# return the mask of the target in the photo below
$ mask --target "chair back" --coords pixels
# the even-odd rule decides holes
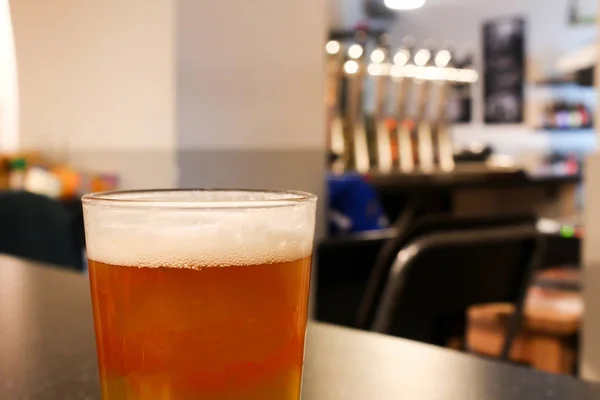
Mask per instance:
[[[541,259],[543,248],[543,238],[536,229],[535,224],[519,224],[514,226],[450,231],[422,236],[408,244],[399,252],[393,265],[388,272],[381,298],[376,308],[371,330],[437,345],[446,345],[450,338],[464,335],[467,309],[471,306],[484,303],[507,302],[515,304],[519,320],[521,314],[526,292],[533,274]],[[510,348],[514,335],[513,331],[505,344]],[[516,326],[511,322],[511,330],[516,330]]]
[[[525,214],[498,216],[466,217],[456,217],[445,214],[443,215],[431,215],[418,218],[409,215],[398,220],[395,226],[395,235],[382,246],[374,261],[362,298],[355,317],[355,326],[362,329],[369,329],[373,321],[376,306],[380,300],[382,291],[389,271],[399,251],[412,241],[422,236],[434,233],[475,229],[509,227],[519,225],[530,225],[534,228],[537,220],[535,216],[530,214]]]
[[[0,192],[0,252],[37,261],[82,270],[83,266],[83,247],[81,241],[77,239],[76,230],[71,213],[57,201],[44,196],[22,191]]]
[[[321,321],[347,326],[353,326],[355,317],[374,261],[385,243],[395,236],[394,229],[374,232],[354,234],[343,237],[326,239],[317,244],[315,256],[316,306],[316,318]]]

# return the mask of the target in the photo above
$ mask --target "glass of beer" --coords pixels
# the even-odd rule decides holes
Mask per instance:
[[[102,395],[102,400],[299,400],[300,394],[315,218],[316,197],[307,193],[287,191],[201,190],[161,190],[109,192],[83,196],[86,239]]]

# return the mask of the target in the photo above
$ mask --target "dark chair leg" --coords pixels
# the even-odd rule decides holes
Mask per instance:
[[[522,324],[527,293],[534,275],[541,263],[545,247],[545,239],[541,236],[539,236],[536,242],[536,247],[529,263],[527,266],[528,270],[527,274],[528,280],[521,289],[515,307],[512,317],[508,321],[503,348],[499,358],[506,361],[510,361],[510,352],[514,341],[520,329]]]
[[[500,359],[506,361],[510,361],[510,352],[514,341],[521,327],[522,320],[523,316],[524,302],[520,303],[522,304],[517,304],[513,313],[508,322],[503,345],[502,351],[500,355]]]

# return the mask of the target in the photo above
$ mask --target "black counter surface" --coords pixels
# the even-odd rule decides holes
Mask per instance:
[[[303,400],[513,400],[600,399],[600,386],[581,382],[573,378],[550,375],[522,368],[479,359],[473,356],[386,336],[311,322],[308,332]],[[87,277],[77,273],[1,256],[0,261],[0,399],[5,400],[96,400],[100,398],[98,385],[93,327]]]
[[[531,175],[522,170],[516,169],[489,169],[481,167],[479,168],[459,168],[452,172],[438,172],[428,173],[416,172],[408,174],[395,172],[391,173],[371,173],[367,175],[369,182],[379,189],[401,189],[406,190],[431,189],[480,188],[511,187],[579,183],[582,177],[578,174],[565,175],[557,174]]]

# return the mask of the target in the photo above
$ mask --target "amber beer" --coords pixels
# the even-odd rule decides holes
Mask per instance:
[[[155,205],[148,204],[147,192],[140,201],[133,192],[92,195],[84,201],[91,287],[103,400],[299,400],[300,392],[309,287],[315,198],[309,195],[290,193],[253,192],[252,200],[244,201],[247,192],[235,192],[243,201],[230,201],[231,192],[193,192],[161,192],[157,214]],[[186,207],[179,208],[183,197]],[[221,196],[228,200],[219,203]],[[290,223],[284,223],[287,214]]]

